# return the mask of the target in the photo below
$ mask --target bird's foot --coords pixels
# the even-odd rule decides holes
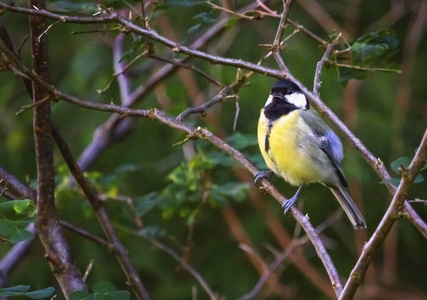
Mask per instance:
[[[299,193],[302,187],[303,186],[300,186],[293,197],[287,200],[282,204],[282,208],[284,209],[284,214],[286,215],[290,209],[296,202],[298,198]]]
[[[270,170],[266,170],[268,171],[261,171],[257,173],[254,177],[254,183],[256,186],[260,186],[261,182],[262,179],[267,178],[265,179],[270,179],[271,176],[273,172]]]

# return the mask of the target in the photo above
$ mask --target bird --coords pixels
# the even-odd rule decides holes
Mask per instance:
[[[260,151],[269,170],[258,172],[255,176],[255,183],[259,184],[260,180],[269,176],[273,173],[292,185],[299,186],[294,196],[282,204],[285,214],[297,200],[299,192],[304,184],[320,183],[329,188],[337,199],[355,229],[363,229],[367,226],[362,214],[348,193],[348,184],[340,163],[344,159],[342,143],[339,138],[320,117],[316,111],[312,109],[306,97],[297,84],[287,79],[280,79],[273,84],[269,97],[261,110],[257,130],[257,137]]]

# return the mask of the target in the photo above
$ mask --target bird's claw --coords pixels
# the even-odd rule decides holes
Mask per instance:
[[[286,215],[289,211],[291,207],[295,204],[298,198],[298,196],[302,186],[300,186],[293,197],[283,202],[282,207],[284,210],[284,214]]]
[[[284,211],[285,216],[287,213],[288,215],[288,213],[290,209],[295,203],[297,199],[296,197],[292,197],[291,199],[284,201],[283,205],[282,203],[282,207]]]
[[[270,178],[273,172],[270,170],[266,171],[261,171],[257,173],[254,177],[254,183],[256,186],[260,186],[261,182],[261,180],[265,178],[268,179]]]

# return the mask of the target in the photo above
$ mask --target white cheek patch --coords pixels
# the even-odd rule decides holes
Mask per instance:
[[[273,95],[270,94],[266,102],[264,107],[265,107],[272,103],[273,99]]]
[[[293,93],[289,95],[284,96],[289,103],[295,104],[294,105],[301,109],[306,109],[307,107],[307,100],[304,94],[300,93]]]

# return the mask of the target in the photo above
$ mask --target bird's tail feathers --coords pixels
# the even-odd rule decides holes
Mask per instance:
[[[366,223],[361,212],[360,211],[348,193],[345,187],[340,186],[338,187],[329,187],[339,202],[355,229],[366,229]]]

